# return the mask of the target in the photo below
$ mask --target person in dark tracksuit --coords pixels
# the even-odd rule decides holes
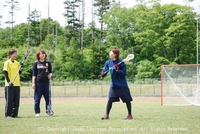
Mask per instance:
[[[120,51],[118,48],[112,48],[109,53],[110,59],[105,62],[104,67],[101,73],[101,76],[104,77],[107,75],[109,69],[111,77],[111,83],[109,92],[107,105],[106,110],[106,114],[101,118],[102,120],[107,119],[109,119],[109,114],[112,107],[112,103],[120,101],[120,99],[125,103],[128,111],[128,116],[124,119],[132,119],[131,107],[131,103],[132,99],[129,88],[127,83],[126,76],[126,66],[124,62],[122,62],[121,64],[117,64],[121,62],[120,58],[119,60]]]
[[[32,69],[33,70],[32,75],[32,87],[34,90],[34,107],[35,115],[36,117],[40,116],[40,101],[42,96],[44,96],[45,101],[46,105],[46,110],[49,103],[49,92],[50,80],[52,76],[52,67],[50,62],[46,60],[47,56],[46,52],[45,51],[41,49],[36,54],[37,61],[34,62]]]
[[[8,51],[9,59],[5,62],[4,63],[3,72],[4,70],[5,82],[5,98],[6,102],[5,111],[5,117],[10,118],[17,118],[18,116],[19,107],[20,103],[20,75],[22,71],[22,66],[19,62],[15,60],[17,56],[17,51],[14,49],[12,49]]]

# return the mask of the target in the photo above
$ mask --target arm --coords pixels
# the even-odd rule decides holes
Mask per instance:
[[[32,76],[32,88],[35,89],[35,84],[36,76]]]
[[[35,89],[36,88],[35,84],[36,82],[37,70],[36,65],[37,67],[36,61],[33,66],[32,75],[32,88]]]
[[[51,79],[52,75],[52,67],[50,61],[49,63],[49,69],[48,67],[49,75],[48,74],[49,81]]]
[[[19,70],[19,74],[21,75],[22,74],[22,70]]]
[[[9,86],[13,86],[13,84],[10,80],[8,76],[8,72],[6,71],[4,71],[5,78]]]
[[[19,72],[20,76],[22,73],[23,63],[20,63],[20,67]]]
[[[8,82],[9,84],[10,80],[8,76],[8,72],[6,71],[4,71],[4,75],[7,82]]]
[[[126,67],[125,63],[122,62],[119,66],[118,70],[116,70],[116,72],[117,74],[122,76],[126,76]]]
[[[108,61],[106,61],[103,68],[101,72],[101,76],[104,77],[107,75],[109,69],[108,65]]]
[[[49,73],[48,78],[51,79],[52,75],[52,73]]]

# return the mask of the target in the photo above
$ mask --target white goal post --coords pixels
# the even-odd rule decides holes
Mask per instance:
[[[191,105],[200,106],[200,64],[180,64],[178,65],[162,65],[160,71],[161,69],[161,105],[178,105],[176,106],[185,105]]]

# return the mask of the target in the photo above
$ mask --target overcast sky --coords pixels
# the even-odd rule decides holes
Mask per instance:
[[[41,13],[41,18],[48,18],[48,0],[16,0],[14,0],[19,2],[19,4],[20,10],[18,10],[14,11],[14,15],[13,20],[15,21],[14,25],[19,24],[23,22],[25,23],[27,22],[28,12],[28,4],[30,1],[30,11],[32,11],[35,9]],[[50,1],[49,10],[49,15],[53,20],[57,20],[63,27],[65,24],[65,19],[62,14],[64,13],[64,3],[63,5],[64,0],[49,0]],[[5,7],[4,5],[6,5],[6,1],[11,1],[9,0],[0,0],[0,15],[3,15],[3,18],[1,19],[1,23],[0,27],[5,27],[9,24],[3,24],[7,21],[9,21],[9,16],[8,11],[10,11],[9,7]],[[117,1],[121,1],[121,4],[124,4],[122,5],[128,7],[132,7],[136,4],[135,0],[115,0]],[[174,3],[184,5],[187,3],[183,2],[185,0],[161,0],[162,2],[162,4],[170,3]],[[90,4],[92,0],[85,0],[86,2],[86,6],[85,10],[86,16],[90,16],[91,12],[91,4]],[[200,1],[198,0],[197,0],[189,5],[194,8],[196,13],[200,14],[200,6],[197,1]],[[87,19],[88,23],[92,21]]]

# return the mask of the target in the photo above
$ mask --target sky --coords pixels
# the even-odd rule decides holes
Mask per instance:
[[[32,11],[35,9],[38,11],[41,16],[41,18],[48,18],[48,12],[49,10],[49,15],[53,20],[57,20],[62,26],[65,26],[65,18],[63,17],[64,9],[64,3],[63,5],[64,0],[63,0],[14,0],[19,2],[19,6],[20,8],[19,10],[15,10],[14,13],[13,20],[15,21],[14,25],[22,23],[27,23],[27,19],[29,11],[29,2],[30,4],[30,11]],[[4,23],[7,21],[9,21],[9,13],[8,13],[10,10],[8,6],[7,7],[3,5],[9,5],[5,2],[11,0],[0,0],[0,15],[3,15],[3,19],[2,17],[0,24],[1,23],[0,27],[4,27],[3,28],[8,26],[9,25]],[[120,1],[123,6],[128,7],[132,7],[136,4],[135,0],[117,0],[115,1]],[[86,17],[84,18],[89,18],[91,19],[91,17],[87,17],[91,15],[91,4],[90,4],[92,0],[85,0],[86,2],[86,6],[85,11]],[[185,1],[183,0],[161,0],[161,4],[172,3],[180,4],[182,5],[186,5],[186,3],[182,1]],[[198,0],[196,0],[192,3],[190,3],[190,6],[194,8],[196,13],[200,14],[200,4],[196,1],[200,1]],[[90,22],[92,21],[88,19],[84,20]],[[48,1],[49,1],[49,9],[48,6]]]

